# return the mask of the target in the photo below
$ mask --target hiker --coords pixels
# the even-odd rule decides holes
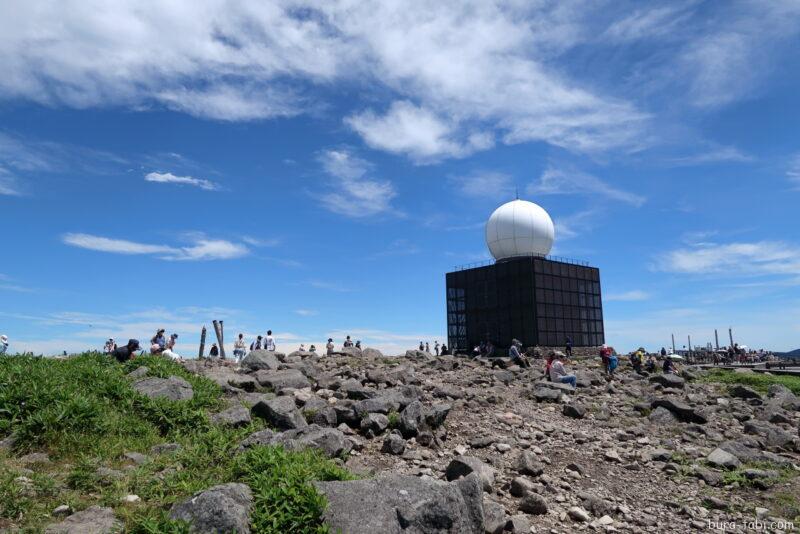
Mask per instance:
[[[256,341],[252,342],[250,346],[250,351],[257,350],[261,350],[262,348],[262,336],[258,334]]]
[[[428,342],[425,342],[425,352],[430,353],[430,347]]]
[[[310,353],[316,353],[316,348],[314,344],[310,345],[309,350]]]
[[[450,352],[447,347],[446,344],[442,344],[441,349],[441,355],[450,355]]]
[[[0,335],[0,355],[6,354],[9,345],[8,340],[8,336],[6,335]]]
[[[302,342],[299,347],[298,351],[302,352],[306,352],[305,346]]]
[[[343,345],[344,349],[345,348],[353,347],[353,343],[351,339],[351,336],[347,335]]]
[[[495,348],[492,342],[491,341],[487,341],[484,347],[485,355],[488,359],[494,356]],[[521,347],[521,342],[520,344],[520,349]]]
[[[360,339],[359,341],[358,339],[355,344],[355,348],[359,349],[360,350],[362,348]]]
[[[564,366],[556,352],[552,352],[548,358],[549,374],[552,382],[563,383],[569,384],[574,388],[576,387],[577,379],[574,374],[568,374]]]
[[[264,348],[268,351],[276,352],[276,346],[274,338],[272,336],[272,331],[268,330],[265,338],[264,339]]]
[[[571,358],[572,356],[572,347],[573,345],[572,338],[569,336],[566,337],[565,348],[565,353],[567,358]]]
[[[235,362],[239,364],[244,357],[246,353],[246,343],[243,336],[243,333],[239,333],[237,339],[234,343],[234,348],[233,353]]]
[[[438,356],[440,355],[440,345],[438,341],[436,341],[434,347],[435,355]]]
[[[166,344],[166,340],[164,334],[166,330],[162,328],[157,331],[156,335],[151,338],[150,343],[151,343],[150,352],[152,354],[160,354],[165,348]]]
[[[212,346],[209,352],[209,357],[212,358],[217,358],[219,355],[219,350],[216,343],[212,343]]]
[[[651,354],[652,355],[649,355],[648,359],[645,365],[645,369],[648,373],[652,373],[655,372],[656,368],[656,361],[655,356]]]
[[[117,347],[115,343],[113,338],[109,338],[106,342],[104,346],[104,354],[112,354]]]
[[[166,348],[160,353],[163,355],[169,357],[174,360],[178,361],[182,361],[182,357],[173,351],[175,345],[178,337],[178,333],[173,333],[170,337],[166,344]]]
[[[666,357],[667,356],[667,352],[665,348],[663,347],[662,346],[660,353],[662,358]]]
[[[606,344],[603,344],[599,352],[602,362],[603,367],[607,375],[611,375],[613,372],[610,368],[610,364],[611,352]]]
[[[674,374],[676,371],[674,361],[669,357],[664,360],[663,367],[663,373],[666,374]]]
[[[520,353],[520,349],[522,345],[520,341],[516,339],[512,339],[511,345],[509,349],[508,354],[512,361],[512,362],[517,364],[521,367],[530,367],[530,364],[526,357],[525,357]]]
[[[329,356],[333,355],[334,351],[334,346],[333,339],[329,338],[326,345],[326,354]]]
[[[644,348],[640,348],[635,352],[631,353],[630,358],[630,362],[634,370],[637,374],[641,374],[642,370],[642,366],[644,359]]]
[[[111,355],[120,363],[124,363],[134,358],[135,356],[135,352],[140,349],[140,345],[138,340],[134,339],[130,339],[125,346],[116,348]]]
[[[424,345],[423,341],[420,341],[419,346],[419,351],[424,351],[425,348]]]

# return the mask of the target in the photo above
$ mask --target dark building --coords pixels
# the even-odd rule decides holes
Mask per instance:
[[[512,338],[520,340],[524,346],[563,346],[569,336],[575,347],[603,345],[604,332],[599,269],[578,262],[562,261],[536,256],[527,256],[505,259],[489,265],[460,269],[446,274],[448,343],[452,350],[469,351],[483,341],[491,341],[496,347],[508,347]]]

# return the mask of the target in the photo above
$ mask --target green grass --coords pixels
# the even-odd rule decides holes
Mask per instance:
[[[757,373],[743,373],[719,369],[705,371],[699,376],[699,381],[709,383],[716,383],[728,385],[732,385],[739,384],[744,385],[762,393],[766,393],[770,385],[775,384],[780,384],[785,386],[797,395],[800,395],[800,376],[778,375],[769,375]]]
[[[722,481],[724,485],[730,485],[735,483],[742,487],[753,487],[760,483],[756,480],[750,480],[743,473],[748,469],[756,469],[768,471],[775,471],[779,476],[773,479],[762,479],[761,482],[769,486],[788,481],[798,475],[793,468],[779,465],[768,462],[749,462],[724,473]]]
[[[224,407],[221,389],[209,380],[191,374],[174,362],[155,356],[145,356],[121,365],[95,352],[64,359],[17,357],[0,359],[0,438],[13,434],[16,439],[15,450],[6,457],[0,452],[0,528],[40,531],[45,525],[57,521],[49,515],[57,505],[67,504],[77,511],[93,505],[111,506],[129,533],[188,533],[188,525],[168,519],[171,505],[211,486],[239,480],[250,485],[254,493],[253,532],[325,532],[320,519],[326,503],[308,482],[312,480],[340,480],[352,477],[333,462],[312,451],[288,452],[280,448],[257,447],[238,455],[238,443],[248,435],[265,427],[258,419],[245,428],[235,429],[209,424],[207,413]],[[142,365],[148,366],[148,376],[181,376],[192,384],[195,396],[189,401],[152,400],[137,394],[125,374]],[[54,462],[35,467],[30,488],[14,480],[23,473],[14,457],[32,451],[46,451]],[[182,448],[175,453],[152,456],[149,451],[152,444],[178,442]],[[122,456],[131,450],[150,455],[152,460],[141,466],[132,466]],[[117,479],[97,476],[98,467],[112,468],[122,475]],[[121,498],[131,493],[140,496],[141,502],[123,505]]]

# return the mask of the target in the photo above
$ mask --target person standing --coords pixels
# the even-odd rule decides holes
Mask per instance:
[[[119,347],[113,351],[112,356],[120,363],[124,363],[134,358],[135,356],[135,352],[140,349],[140,345],[138,340],[134,339],[130,339],[128,343],[124,347]]]
[[[332,356],[334,352],[334,348],[335,348],[332,337],[327,340],[326,348],[326,352],[327,356]]]
[[[567,358],[571,358],[572,356],[572,349],[573,345],[572,338],[569,336],[566,337],[565,350],[565,354]]]
[[[245,356],[246,350],[246,343],[243,337],[243,333],[239,333],[238,337],[234,343],[234,348],[233,352],[235,361],[238,365]]]
[[[419,345],[419,349],[418,350],[422,352],[423,350],[424,352],[425,348],[423,341],[420,341]]]
[[[174,352],[174,348],[178,337],[178,333],[173,333],[170,337],[166,344],[166,348],[162,351],[162,355],[169,357],[174,360],[181,361],[182,359],[178,354]]]
[[[430,349],[429,344],[427,341],[425,344],[425,352],[430,353]]]
[[[435,341],[434,349],[436,357],[440,355],[440,345],[438,341]]]

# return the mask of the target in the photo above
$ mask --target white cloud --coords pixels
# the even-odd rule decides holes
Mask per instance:
[[[492,135],[487,133],[476,133],[469,135],[462,143],[453,138],[458,135],[457,129],[444,121],[431,112],[406,101],[393,102],[385,115],[376,115],[372,110],[348,117],[345,122],[363,137],[365,142],[371,147],[395,153],[405,154],[420,162],[432,161],[443,156],[456,157],[463,157],[475,151],[490,148],[493,144]]]
[[[554,220],[555,234],[558,240],[570,239],[578,236],[590,229],[596,226],[595,221],[597,217],[601,212],[597,208],[577,212],[568,216],[558,217]]]
[[[353,155],[346,150],[326,150],[320,154],[319,158],[324,170],[333,179],[327,192],[315,194],[325,208],[332,212],[354,218],[363,218],[393,211],[392,200],[397,194],[391,182],[372,179],[366,176],[371,167],[369,163]]]
[[[539,194],[546,195],[560,194],[573,195],[599,195],[609,199],[619,201],[639,207],[647,201],[645,197],[626,191],[614,187],[595,176],[576,170],[563,170],[548,166],[538,181],[531,183],[527,189],[528,194],[533,195]]]
[[[509,175],[504,173],[491,171],[477,171],[472,173],[460,176],[453,176],[448,179],[449,186],[462,195],[473,198],[495,200],[508,200],[513,199],[514,191],[514,179]]]
[[[677,3],[662,7],[649,7],[637,10],[625,17],[615,21],[609,26],[601,36],[601,39],[608,39],[621,42],[643,39],[651,39],[657,36],[669,35],[673,33],[678,25],[685,21],[691,15],[687,10],[689,3]]]
[[[648,300],[651,295],[647,292],[640,290],[630,290],[630,291],[619,293],[612,293],[603,295],[603,301],[617,301],[628,302]]]
[[[796,154],[798,155],[793,156],[789,164],[789,166],[786,172],[786,175],[790,182],[800,191],[800,154]]]
[[[204,179],[196,178],[189,176],[177,176],[171,173],[151,172],[145,175],[145,180],[150,182],[167,183],[181,184],[194,186],[202,189],[211,191],[220,189],[219,185],[211,181]]]
[[[688,166],[724,162],[738,162],[743,163],[753,161],[753,157],[732,146],[721,146],[717,147],[710,147],[708,150],[687,156],[670,159],[673,164],[681,166]]]
[[[306,281],[306,285],[318,289],[322,289],[337,292],[349,292],[352,290],[350,288],[340,283],[316,279]]]
[[[81,233],[67,233],[62,238],[64,243],[73,246],[96,251],[129,255],[154,255],[164,260],[188,261],[234,259],[249,254],[249,250],[245,245],[224,240],[207,238],[202,234],[189,234],[190,245],[179,247],[163,245],[154,245]]]
[[[318,315],[318,311],[309,309],[296,309],[298,310],[294,310],[294,313],[301,316],[306,317]]]
[[[15,196],[22,196],[22,192],[19,185],[17,177],[6,169],[0,167],[0,195]]]
[[[701,243],[689,247],[671,251],[656,260],[654,268],[662,271],[687,274],[720,275],[779,275],[796,276],[800,269],[800,248],[785,242],[771,241],[761,241],[750,243],[731,243],[727,244]]]

